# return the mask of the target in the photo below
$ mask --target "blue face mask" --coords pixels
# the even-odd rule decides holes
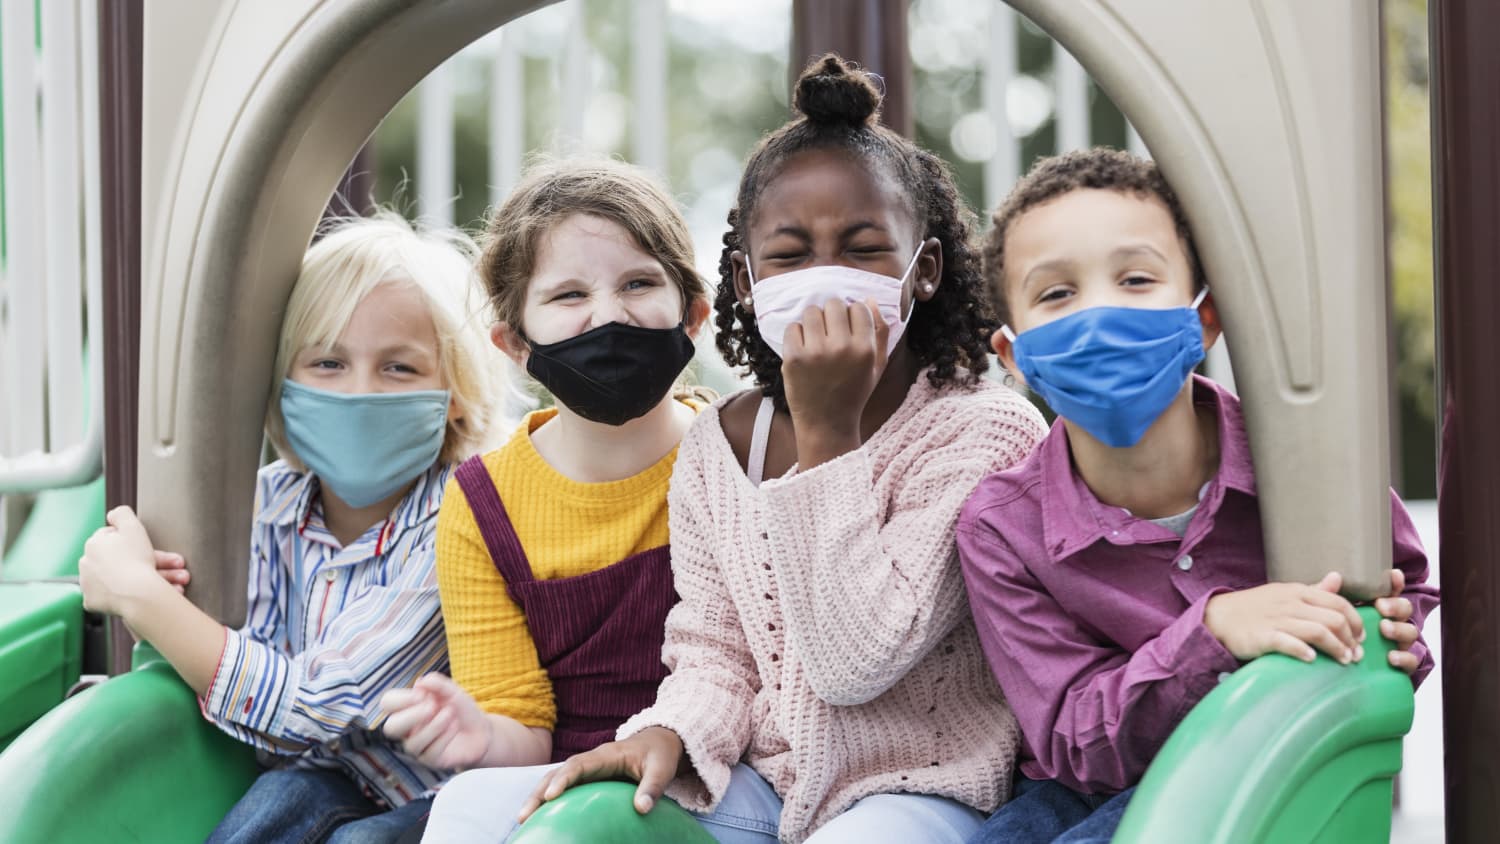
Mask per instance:
[[[1056,413],[1079,426],[1104,444],[1117,448],[1134,446],[1173,401],[1197,364],[1203,360],[1202,325],[1197,310],[1208,290],[1204,288],[1189,307],[1160,310],[1124,307],[1090,307],[1016,335],[1005,325],[1002,330],[1012,343],[1014,359],[1029,388],[1039,393]]]
[[[311,388],[288,379],[283,381],[280,404],[288,442],[296,455],[340,500],[355,508],[367,507],[390,497],[430,467],[437,460],[445,438],[449,392],[440,390],[366,394],[346,394]]]

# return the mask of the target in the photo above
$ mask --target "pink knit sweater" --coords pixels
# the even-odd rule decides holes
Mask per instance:
[[[719,425],[718,404],[702,412],[681,445],[669,494],[673,573],[680,600],[667,619],[664,659],[671,671],[653,706],[627,721],[617,733],[621,739],[653,725],[672,729],[681,737],[694,773],[677,778],[667,793],[690,810],[708,811],[723,797],[733,764],[745,759],[784,799],[779,836],[795,843],[866,795],[896,792],[936,794],[991,812],[1007,797],[1018,738],[1017,727],[985,661],[970,614],[954,545],[954,526],[961,506],[982,477],[1020,461],[1046,432],[1039,414],[1019,394],[991,382],[935,390],[922,374],[896,412],[861,448],[820,466],[752,487]]]

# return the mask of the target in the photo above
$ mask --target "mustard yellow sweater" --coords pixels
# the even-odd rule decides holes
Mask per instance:
[[[530,413],[506,445],[482,457],[538,581],[588,574],[643,551],[668,544],[667,494],[676,448],[638,475],[619,481],[589,484],[571,480],[553,469],[534,448],[529,435],[556,414],[555,408]],[[436,568],[454,680],[474,697],[484,711],[508,716],[527,726],[553,729],[556,718],[552,689],[521,610],[507,592],[506,583],[492,562],[466,497],[453,479],[449,481],[439,512],[436,537]]]

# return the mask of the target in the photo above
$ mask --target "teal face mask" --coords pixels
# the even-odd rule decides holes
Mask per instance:
[[[370,506],[391,496],[427,469],[438,459],[445,437],[449,392],[440,390],[365,394],[346,394],[316,389],[287,379],[283,381],[280,403],[288,443],[301,461],[342,501],[355,508]]]

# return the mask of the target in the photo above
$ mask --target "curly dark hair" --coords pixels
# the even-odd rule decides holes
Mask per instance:
[[[735,205],[730,211],[719,266],[721,280],[715,301],[717,347],[730,367],[747,367],[757,386],[781,408],[786,408],[780,358],[761,337],[753,313],[739,305],[735,291],[732,252],[742,251],[758,197],[794,155],[814,149],[839,149],[882,169],[899,183],[919,226],[919,240],[935,237],[941,241],[944,277],[928,302],[916,301],[904,336],[908,348],[936,388],[951,383],[971,383],[989,367],[987,339],[996,326],[983,285],[979,256],[970,238],[978,220],[963,201],[947,165],[938,157],[877,122],[881,97],[869,74],[831,52],[809,65],[796,82],[792,104],[800,115],[765,137],[748,158]]]
[[[1112,148],[1096,147],[1039,159],[992,214],[992,226],[982,245],[984,279],[991,295],[993,311],[1002,322],[1009,322],[1010,314],[1004,282],[1005,239],[1009,228],[1026,211],[1072,191],[1083,189],[1102,189],[1161,199],[1169,211],[1186,254],[1196,290],[1206,285],[1206,279],[1182,205],[1154,161]]]

